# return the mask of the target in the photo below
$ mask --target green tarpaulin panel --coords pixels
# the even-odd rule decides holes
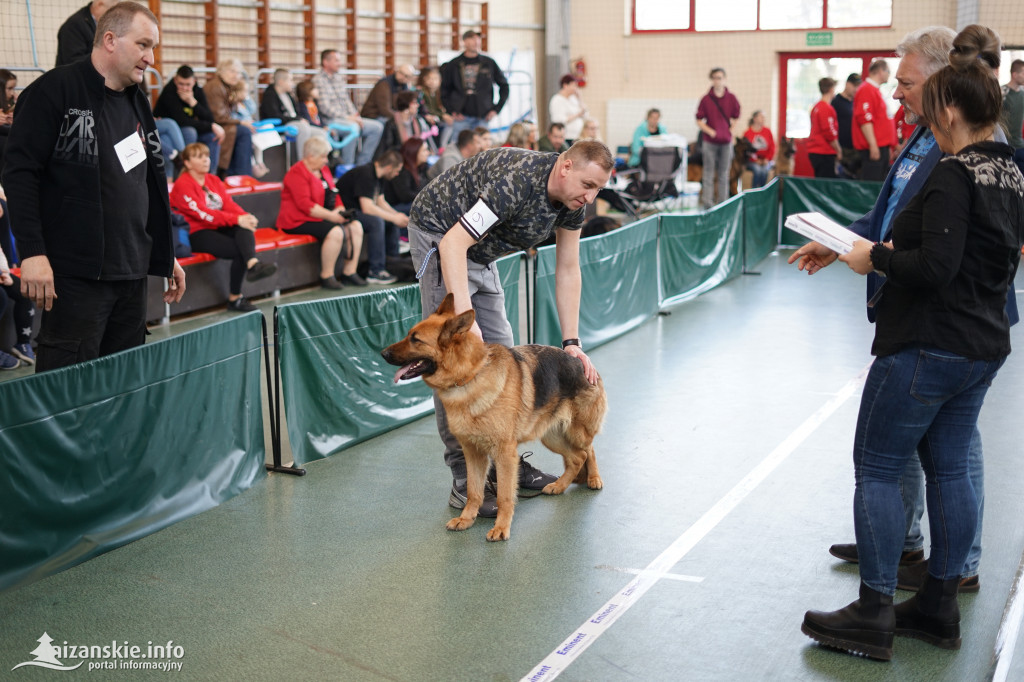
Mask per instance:
[[[0,589],[38,580],[208,509],[244,491],[265,475],[261,386],[262,315],[254,313],[75,366],[0,383],[0,451],[4,461],[0,482]]]
[[[276,310],[279,334],[276,354],[281,367],[281,393],[292,452],[297,465],[325,457],[432,412],[433,407],[431,390],[420,380],[395,385],[393,378],[397,368],[384,362],[380,354],[382,349],[404,337],[412,326],[422,318],[419,285],[411,285],[357,295],[279,306]],[[506,295],[506,308],[514,330],[518,330],[521,253],[496,261]]]
[[[582,272],[582,293],[580,305],[580,335],[584,348],[593,348],[634,328],[656,313],[658,308],[657,257],[658,216],[652,216],[609,233],[583,240],[580,244],[580,264]],[[555,302],[555,280],[556,246],[538,248],[536,269],[535,312],[535,343],[560,346],[562,338]]]
[[[778,240],[779,194],[781,187],[777,178],[762,188],[745,191],[742,195],[742,204],[744,232],[744,266],[749,270],[777,248]]]
[[[804,212],[819,212],[845,227],[871,210],[884,183],[844,180],[820,179],[788,176],[783,179],[782,206],[782,219],[792,214]],[[808,241],[804,236],[783,227],[780,244],[789,245],[802,245]]]
[[[703,213],[689,215],[667,214],[661,216],[659,247],[662,291],[662,305],[677,303],[709,290],[742,272],[742,239],[743,205],[741,197],[737,196]]]

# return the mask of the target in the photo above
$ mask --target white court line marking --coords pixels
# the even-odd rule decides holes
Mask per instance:
[[[660,573],[653,576],[662,579],[670,579],[679,581],[701,583],[704,579],[704,577],[670,573]],[[597,565],[595,568],[620,572],[636,575],[644,575],[650,573],[644,569],[616,567],[607,565]]]
[[[1007,680],[1022,622],[1024,618],[1024,557],[1022,557],[1001,621],[994,650],[995,668],[992,675],[993,682],[1003,682]]]
[[[850,398],[863,383],[870,367],[870,363],[828,402],[820,408],[795,430],[743,479],[679,537],[621,591],[604,605],[536,666],[522,678],[520,682],[534,682],[554,679],[563,671],[625,612],[633,605],[697,544],[705,537],[751,492],[845,402]]]

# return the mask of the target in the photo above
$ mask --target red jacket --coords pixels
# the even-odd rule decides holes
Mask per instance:
[[[822,155],[836,155],[836,151],[830,143],[838,138],[838,129],[835,109],[828,103],[820,101],[811,109],[811,130],[807,144],[807,152]]]
[[[753,148],[753,157],[762,160],[771,161],[775,158],[776,145],[771,131],[766,127],[762,127],[761,131],[755,131],[749,128],[744,132],[744,136],[751,144]]]
[[[221,210],[208,207],[206,191],[188,172],[183,172],[175,182],[171,191],[170,200],[172,208],[183,216],[190,226],[190,234],[203,229],[213,229],[237,225],[239,217],[248,213],[230,198],[222,182],[216,175],[210,174],[205,175],[205,187],[220,197],[223,203]]]
[[[291,167],[283,179],[280,208],[276,222],[276,227],[282,230],[293,229],[307,222],[313,222],[319,220],[310,216],[314,205],[324,206],[326,190],[324,186],[325,181],[330,189],[336,189],[328,166],[324,166],[318,175],[311,172],[301,159]]]
[[[852,138],[855,149],[862,150],[868,149],[869,145],[861,129],[862,125],[869,122],[872,126],[878,148],[893,146],[896,142],[895,128],[892,121],[888,116],[885,101],[878,87],[872,82],[865,81],[858,88],[854,97],[852,129]]]

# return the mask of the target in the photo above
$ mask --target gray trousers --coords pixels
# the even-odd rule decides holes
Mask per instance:
[[[730,195],[729,179],[733,154],[733,144],[714,144],[705,140],[702,144],[703,170],[701,206],[706,209],[728,199]],[[715,193],[717,187],[718,200],[716,202]]]
[[[483,265],[467,260],[469,292],[477,323],[486,342],[500,344],[511,347],[514,343],[513,332],[505,311],[504,296],[497,267],[493,264]],[[448,293],[441,274],[439,253],[435,249],[443,235],[422,230],[410,221],[408,228],[410,251],[419,281],[423,316],[425,318],[435,311]],[[436,420],[439,434],[445,446],[444,457],[445,464],[451,469],[453,478],[460,482],[466,480],[466,466],[461,446],[449,430],[446,413],[435,392],[434,399]]]

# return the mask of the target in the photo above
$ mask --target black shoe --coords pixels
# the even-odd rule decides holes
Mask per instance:
[[[334,290],[338,290],[342,289],[344,285],[340,282],[333,276],[328,277],[320,279],[321,287],[325,289]]]
[[[241,297],[233,301],[229,301],[227,305],[227,310],[233,312],[249,312],[257,310],[257,307],[245,298]]]
[[[895,631],[897,635],[916,638],[944,649],[959,649],[961,645],[959,622],[960,616],[957,600],[957,595],[960,582],[959,578],[943,581],[935,578],[926,572],[922,586],[916,595],[895,607]]]
[[[495,518],[497,515],[497,500],[495,494],[485,485],[483,500],[478,510],[477,517],[490,518]],[[463,509],[467,501],[467,492],[464,480],[461,488],[453,481],[449,499],[449,506],[456,509]]]
[[[903,590],[914,592],[918,592],[922,586],[927,572],[927,562],[911,566],[899,566],[897,573],[897,588]],[[959,593],[975,593],[980,591],[980,579],[976,576],[961,578],[959,582]]]
[[[535,497],[547,485],[556,481],[558,477],[541,471],[527,462],[526,458],[531,456],[533,452],[526,452],[520,456],[519,467],[519,481],[518,485],[519,497]],[[487,484],[492,491],[496,491],[497,477],[495,468],[491,466],[488,471]]]
[[[860,588],[860,598],[840,610],[831,612],[807,611],[801,629],[803,633],[823,645],[851,653],[886,661],[891,660],[893,655],[893,645],[896,623],[892,597],[872,590],[862,582]]]
[[[835,544],[830,547],[828,551],[832,556],[851,563],[859,563],[857,546],[854,542],[853,544]],[[924,563],[926,561],[924,555],[923,550],[902,551],[899,566],[911,566]]]
[[[248,268],[246,275],[246,280],[250,282],[256,281],[273,275],[277,269],[277,265],[270,263],[265,263],[257,261],[252,267]]]
[[[349,275],[342,274],[339,280],[342,284],[360,287],[367,286],[368,282],[357,273]]]

